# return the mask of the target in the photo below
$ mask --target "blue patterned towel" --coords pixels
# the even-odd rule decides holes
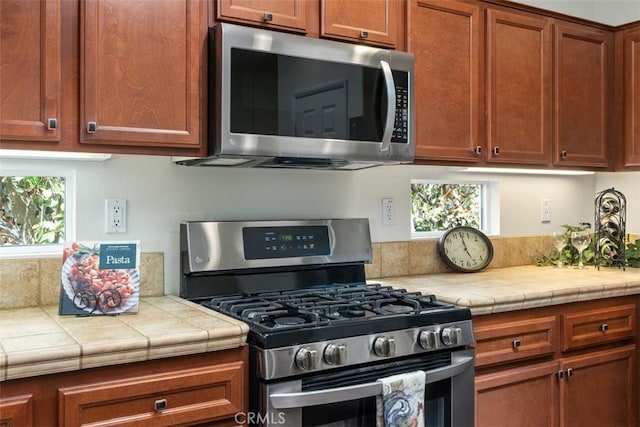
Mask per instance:
[[[382,395],[377,397],[377,427],[424,427],[425,421],[424,403],[426,382],[426,374],[422,371],[415,371],[410,373],[395,375],[377,380],[382,383]]]

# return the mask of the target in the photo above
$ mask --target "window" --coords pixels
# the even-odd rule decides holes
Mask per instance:
[[[74,204],[73,194],[74,174],[70,172],[39,171],[27,170],[7,170],[3,168],[0,178],[0,256],[26,256],[62,253],[63,242],[74,238],[72,227]]]
[[[489,182],[466,181],[411,180],[411,212],[412,234],[416,237],[428,237],[441,235],[445,231],[457,225],[465,225],[480,229],[486,233],[497,234],[498,221],[490,218],[497,218],[497,184]]]

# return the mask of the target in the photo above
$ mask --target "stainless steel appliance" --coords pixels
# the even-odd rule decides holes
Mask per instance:
[[[373,426],[376,421],[376,397],[383,391],[378,379],[392,375],[422,370],[427,373],[424,412],[427,426],[472,426],[474,419],[474,370],[473,333],[470,311],[437,301],[433,296],[365,282],[364,264],[373,257],[368,221],[364,219],[335,219],[330,220],[229,222],[185,222],[181,224],[181,296],[246,322],[250,327],[250,410],[237,420],[251,424],[298,426]]]
[[[305,168],[358,169],[383,164],[412,162],[414,157],[413,101],[414,59],[411,53],[381,49],[229,24],[221,23],[210,31],[209,78],[209,158],[176,159],[178,163],[190,165],[219,166],[298,167]]]

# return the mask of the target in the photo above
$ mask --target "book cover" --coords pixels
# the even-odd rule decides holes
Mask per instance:
[[[65,245],[62,262],[59,313],[61,315],[113,315],[127,313],[137,313],[139,305],[140,283],[139,261],[140,257],[139,241],[121,242],[91,242],[70,242]]]

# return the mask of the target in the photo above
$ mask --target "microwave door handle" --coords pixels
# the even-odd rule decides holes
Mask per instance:
[[[392,135],[395,122],[396,108],[396,101],[395,86],[391,69],[389,63],[381,59],[380,63],[383,73],[388,102],[387,103],[386,121],[381,143],[380,150],[387,153],[390,149]]]
[[[269,397],[271,405],[274,409],[281,409],[300,408],[317,405],[330,404],[339,402],[356,400],[370,397],[374,397],[382,394],[382,383],[378,382],[372,382],[351,386],[347,386],[324,390],[319,390],[306,392],[278,393],[271,394]],[[462,358],[453,364],[427,371],[426,372],[426,383],[428,384],[436,382],[459,375],[469,369],[473,369],[474,358],[471,356]]]

